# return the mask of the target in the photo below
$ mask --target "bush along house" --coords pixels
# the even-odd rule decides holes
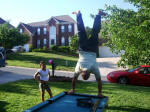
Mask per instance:
[[[44,47],[49,48],[52,46],[50,45],[64,46],[68,46],[70,41],[71,36],[73,36],[77,31],[76,25],[76,21],[71,18],[71,17],[67,15],[62,15],[64,16],[58,16],[52,17],[49,19],[45,21],[29,23],[28,24],[20,23],[18,26],[18,30],[19,28],[20,33],[24,33],[30,36],[30,39],[28,43],[24,46],[27,52],[28,50],[29,52],[29,45],[32,45],[33,48],[42,48]]]

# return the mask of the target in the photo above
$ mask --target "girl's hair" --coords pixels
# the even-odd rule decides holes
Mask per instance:
[[[46,63],[44,61],[40,61],[40,68],[42,64],[43,65]]]

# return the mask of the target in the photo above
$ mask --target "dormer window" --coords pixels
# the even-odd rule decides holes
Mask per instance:
[[[21,30],[18,32],[23,33],[23,29],[19,29]]]
[[[40,28],[37,29],[37,34],[40,35]]]
[[[45,28],[43,28],[44,34],[48,33],[47,32],[47,29]]]
[[[61,27],[61,31],[62,33],[65,32],[65,26],[63,24]]]
[[[68,25],[68,32],[72,32],[72,25]]]

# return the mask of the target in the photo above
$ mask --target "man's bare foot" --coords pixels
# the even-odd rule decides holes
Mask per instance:
[[[104,11],[98,10],[98,14],[104,16],[106,16],[106,13],[102,12]]]
[[[68,90],[68,94],[73,94],[74,92],[74,90],[70,90],[69,92]]]
[[[75,11],[71,13],[76,15],[80,13],[80,9],[79,11]]]

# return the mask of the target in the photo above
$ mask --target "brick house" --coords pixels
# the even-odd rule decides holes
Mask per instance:
[[[45,21],[29,23],[28,24],[20,23],[18,26],[18,30],[19,28],[20,33],[24,33],[31,37],[30,38],[29,42],[25,46],[27,52],[29,49],[29,45],[30,43],[33,47],[34,48],[41,48],[45,46],[45,47],[49,48],[52,46],[50,45],[64,46],[68,46],[70,41],[70,37],[77,33],[76,26],[76,21],[71,18],[71,17],[67,15],[62,15],[64,16],[56,16],[52,17],[49,19]]]

